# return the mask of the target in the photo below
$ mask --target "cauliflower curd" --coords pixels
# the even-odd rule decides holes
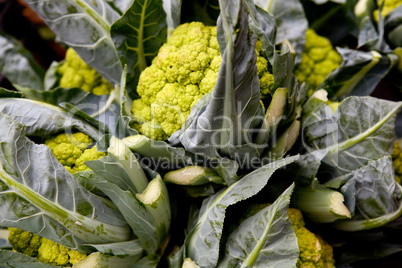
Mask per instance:
[[[306,33],[306,42],[302,52],[301,62],[297,67],[295,71],[295,75],[299,81],[304,82],[309,85],[315,88],[335,69],[339,67],[341,63],[341,58],[339,54],[334,50],[330,41],[326,38],[322,36],[317,35],[314,30],[308,29]]]
[[[212,91],[215,85],[221,61],[221,57],[218,44],[216,27],[205,26],[200,22],[184,23],[177,27],[168,40],[159,50],[158,55],[153,59],[152,64],[141,73],[137,89],[140,98],[133,101],[132,109],[133,118],[136,122],[135,127],[141,133],[155,140],[165,140],[182,126],[189,115],[192,107],[204,95]],[[268,61],[259,55],[257,59],[258,75],[260,79],[261,94],[268,94],[273,85],[273,75],[268,72]]]
[[[14,228],[9,228],[9,241],[15,251],[19,252],[31,257],[36,257],[40,261],[46,263],[59,266],[71,266],[83,260],[87,255],[72,249],[67,248],[50,240],[29,232]]]
[[[96,95],[100,95],[109,94],[113,89],[112,85],[109,83],[94,69],[90,66],[86,64],[72,48],[68,48],[66,54],[66,58],[64,63],[58,68],[57,72],[61,77],[59,83],[60,87],[70,88],[75,87],[80,88],[85,91],[90,92]]]
[[[90,169],[83,163],[87,161],[100,159],[107,154],[104,152],[98,152],[96,146],[91,147],[93,148],[88,148],[93,142],[92,138],[81,132],[78,132],[73,134],[69,134],[63,133],[51,138],[47,139],[45,143],[51,150],[53,154],[60,163],[66,168],[68,172],[73,173],[83,171]]]

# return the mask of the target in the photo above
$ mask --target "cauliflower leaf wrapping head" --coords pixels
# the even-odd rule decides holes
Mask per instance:
[[[59,86],[67,88],[75,87],[80,88],[85,91],[90,92],[96,95],[100,95],[109,94],[113,89],[112,85],[108,82],[94,69],[90,66],[86,64],[72,48],[68,48],[66,54],[66,58],[64,63],[58,68],[57,72],[60,76]]]
[[[302,52],[301,61],[295,70],[295,75],[299,81],[304,82],[309,85],[315,88],[335,69],[339,67],[341,63],[341,57],[332,46],[331,42],[326,38],[322,36],[317,35],[314,30],[308,29],[306,33],[306,42]]]
[[[302,213],[300,210],[293,208],[288,208],[288,215],[290,222],[291,222],[295,232],[299,249],[299,256],[296,265],[297,268],[335,268],[335,263],[332,246],[325,241],[318,235],[313,233],[305,227],[305,224]],[[244,214],[240,217],[239,222],[228,226],[229,233],[233,232],[238,225],[247,218],[252,216],[271,204],[267,203],[261,204],[253,204],[249,206]]]
[[[211,92],[215,85],[221,61],[216,27],[205,26],[200,22],[191,22],[178,26],[164,45],[160,48],[157,56],[153,59],[152,64],[141,73],[137,89],[140,98],[133,101],[132,113],[135,123],[134,127],[141,133],[155,140],[164,140],[182,127],[190,113],[193,106],[205,94]],[[267,60],[258,54],[262,44],[257,47],[257,64],[262,94],[267,95],[273,85],[273,75],[269,73]]]

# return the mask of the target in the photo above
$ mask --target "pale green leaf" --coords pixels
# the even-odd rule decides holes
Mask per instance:
[[[104,0],[60,0],[56,1],[36,0],[25,0],[26,4],[34,10],[46,23],[57,36],[59,40],[75,50],[84,61],[95,69],[113,85],[119,83],[122,70],[113,41],[110,35],[111,24],[119,18],[119,14]]]

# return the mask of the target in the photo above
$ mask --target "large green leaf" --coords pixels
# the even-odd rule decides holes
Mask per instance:
[[[135,194],[143,192],[147,186],[148,182],[147,178],[139,162],[136,157],[124,143],[113,136],[110,140],[110,146],[108,149],[109,154],[99,160],[87,161],[86,165],[94,171],[95,173],[124,190],[131,191],[131,193]]]
[[[15,87],[27,97],[31,99],[47,103],[58,106],[64,107],[63,103],[67,103],[71,104],[89,116],[106,125],[113,134],[115,134],[117,126],[117,122],[120,115],[120,106],[117,89],[113,90],[109,95],[97,95],[84,91],[79,88],[65,88],[59,87],[48,90],[36,90],[31,88],[14,85]]]
[[[283,43],[284,39],[287,39],[295,50],[297,54],[297,61],[301,60],[301,54],[304,46],[305,40],[305,34],[307,30],[308,26],[308,22],[305,15],[303,7],[299,0],[289,0],[285,1],[279,0],[254,0],[255,4],[264,10],[274,15],[277,25],[276,42],[274,43],[279,44]]]
[[[45,71],[36,63],[33,57],[17,40],[10,36],[0,31],[0,73],[6,77],[12,84],[16,84],[33,88],[40,90],[44,88],[43,81],[45,75]]]
[[[204,200],[203,205],[200,211],[199,218],[195,226],[186,238],[185,245],[185,256],[189,257],[197,263],[201,267],[212,267],[216,266],[219,258],[219,249],[226,209],[230,206],[255,195],[264,188],[272,174],[278,169],[293,162],[298,157],[291,157],[266,165],[250,173],[227,188]]]
[[[144,250],[149,254],[155,253],[165,237],[160,237],[160,231],[156,225],[156,223],[152,216],[147,209],[131,191],[124,190],[107,178],[103,179],[98,176],[91,181],[91,183],[106,194],[119,209],[136,236],[139,238],[139,242]]]
[[[328,164],[323,167],[327,173],[327,178],[340,176],[351,172],[365,165],[371,160],[376,160],[387,154],[392,154],[395,120],[396,114],[402,105],[402,102],[394,102],[378,99],[371,97],[350,97],[341,102],[337,110],[333,113],[331,107],[324,105],[310,115],[304,122],[303,128],[303,133],[304,137],[303,142],[305,147],[309,152],[325,156],[322,161]]]
[[[398,58],[396,55],[390,54],[383,56],[376,52],[375,51],[367,52],[343,48],[337,48],[338,51],[343,59],[341,66],[333,71],[318,87],[328,90],[330,97],[343,98],[351,95],[360,96],[370,95],[377,85],[389,71],[398,62]]]
[[[166,16],[164,12],[162,0],[136,0],[131,6],[124,15],[115,22],[111,29],[112,37],[122,66],[127,65],[127,86],[132,96],[137,85],[140,74],[145,68],[151,64],[152,60],[156,55],[160,47],[166,40],[167,31],[166,20]]]
[[[366,165],[361,168],[354,171],[340,181],[335,182],[341,185],[335,188],[340,188],[340,189],[345,198],[345,203],[349,210],[353,215],[352,219],[334,223],[335,227],[346,230],[353,231],[376,228],[392,221],[402,215],[402,189],[400,185],[396,183],[393,164],[390,156],[386,156],[375,161],[371,161]],[[329,186],[333,186],[336,179],[334,179],[326,184]]]
[[[74,130],[82,132],[88,135],[98,141],[105,133],[100,130],[95,126],[80,118],[75,113],[71,113],[59,107],[36,101],[18,98],[4,98],[0,100],[0,113],[8,115],[23,125],[25,129],[26,134],[30,136],[39,136],[44,137],[61,132]]]
[[[160,178],[156,173],[151,173],[159,179],[155,179],[159,184],[151,181],[149,184],[146,176],[141,166],[129,148],[121,141],[113,136],[110,141],[110,146],[108,149],[109,155],[99,160],[91,161],[87,161],[86,165],[92,169],[98,176],[92,178],[90,183],[108,196],[119,209],[137,237],[141,245],[148,254],[155,253],[160,245],[166,237],[170,223],[170,206],[165,204],[169,202],[167,190]],[[162,190],[154,190],[161,191],[159,200],[163,199],[165,203],[161,205],[153,204],[158,201],[154,199],[151,208],[141,200],[146,199],[147,192],[156,193],[151,190],[147,191],[149,186],[154,184],[163,185]],[[164,212],[168,214],[165,218]]]
[[[247,7],[249,15],[249,25],[251,30],[256,34],[262,45],[262,51],[264,56],[269,59],[272,64],[273,61],[273,57],[275,50],[276,26],[275,18],[272,14],[267,12],[258,6],[256,6],[252,0],[243,1]]]
[[[371,161],[365,166],[353,172],[347,182],[342,186],[341,191],[345,198],[345,202],[350,212],[358,214],[367,219],[381,216],[393,212],[400,206],[399,201],[402,197],[400,187],[397,186],[395,180],[392,161],[390,156],[386,156],[376,161]],[[374,195],[370,193],[375,193]]]
[[[241,267],[295,267],[299,249],[296,236],[291,222],[288,217],[288,210],[290,199],[294,186],[292,184],[273,204],[262,210],[253,216],[244,220],[234,232],[230,234],[225,247],[225,256],[217,267],[237,267],[241,264]]]
[[[233,159],[243,159],[247,156],[250,160],[260,155],[257,147],[252,142],[252,129],[262,121],[263,115],[263,110],[260,103],[260,94],[259,83],[257,73],[255,47],[257,36],[248,29],[248,15],[242,1],[220,1],[221,14],[218,20],[218,40],[222,57],[222,62],[218,74],[217,81],[206,106],[196,114],[191,114],[187,120],[191,122],[181,135],[180,140],[186,150],[212,158],[216,158],[220,156],[228,156]]]
[[[51,1],[41,0],[37,1],[29,0],[24,0],[47,24],[57,36],[60,41],[66,44],[74,49],[86,63],[90,65],[104,77],[113,85],[119,83],[122,70],[119,59],[110,34],[111,24],[119,18],[119,14],[104,0],[57,0]]]
[[[14,227],[35,233],[68,247],[77,249],[84,243],[103,243],[127,241],[130,237],[130,230],[119,212],[111,208],[102,201],[83,188],[74,178],[56,159],[49,148],[44,145],[38,145],[28,139],[25,135],[24,126],[5,114],[1,114],[0,121],[0,179],[2,183],[0,209],[0,225],[8,227]]]

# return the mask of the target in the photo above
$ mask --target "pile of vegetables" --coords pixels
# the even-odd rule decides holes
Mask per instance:
[[[402,220],[402,185],[401,118],[397,115],[402,109],[402,2],[387,0],[319,0],[203,0],[191,1],[169,0],[63,0],[57,1],[25,0],[25,9],[29,8],[44,21],[66,51],[65,59],[45,66],[13,35],[0,31],[0,72],[12,86],[0,88],[0,266],[14,267],[353,267],[369,259],[381,259],[401,252],[401,244],[387,234],[398,233]],[[386,99],[376,97],[385,87],[393,97]]]

